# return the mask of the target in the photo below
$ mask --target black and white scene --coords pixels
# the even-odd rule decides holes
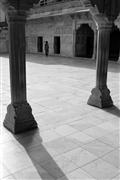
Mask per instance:
[[[0,180],[120,180],[120,0],[0,0]]]

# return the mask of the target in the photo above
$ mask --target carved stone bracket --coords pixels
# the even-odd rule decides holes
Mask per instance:
[[[95,23],[96,23],[96,25],[98,28],[103,26],[104,28],[107,24],[108,27],[109,23],[111,27],[111,24],[106,16],[105,16],[98,11],[97,7],[90,7],[90,9],[89,10]]]
[[[94,21],[92,22],[90,22],[88,23],[90,28],[94,31],[94,34],[96,32],[97,28],[97,27]]]
[[[118,28],[120,31],[120,13],[114,23]]]

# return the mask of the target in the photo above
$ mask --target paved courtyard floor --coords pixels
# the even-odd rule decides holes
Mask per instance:
[[[112,179],[117,180],[119,179],[120,171],[119,172],[120,158],[119,130],[120,112],[120,90],[120,65],[115,62],[109,62],[108,82],[108,86],[111,91],[111,95],[114,102],[114,107],[110,108],[102,109],[97,108],[87,105],[87,101],[95,84],[95,62],[91,60],[80,60],[79,58],[75,58],[47,57],[31,54],[33,55],[27,55],[27,93],[28,101],[32,107],[34,116],[38,124],[38,129],[17,135],[14,135],[4,128],[2,124],[6,113],[6,106],[10,103],[9,66],[8,55],[0,55],[1,71],[1,90],[0,92],[2,100],[1,119],[1,139],[0,144],[1,154],[1,170],[0,172],[2,180],[37,180],[35,179],[44,180],[108,180]]]

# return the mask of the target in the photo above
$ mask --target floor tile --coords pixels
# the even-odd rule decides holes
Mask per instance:
[[[27,151],[28,154],[32,162],[35,163],[42,164],[40,163],[51,161],[53,160],[54,163],[52,152],[50,155],[50,153],[41,143],[41,145],[34,147]]]
[[[16,180],[21,180],[19,179],[23,180],[22,179],[24,180],[27,179],[31,179],[31,180],[35,179],[39,179],[42,180],[42,179],[37,171],[34,167],[30,167],[26,169],[26,167],[24,170],[16,172],[15,174],[14,172],[14,178],[15,176]]]
[[[97,126],[98,127],[99,127],[111,132],[114,131],[119,128],[119,124],[117,125],[114,124],[109,122],[104,122],[106,123],[103,123]]]
[[[80,168],[70,173],[65,176],[58,179],[59,180],[96,180],[94,178],[87,173],[81,169]]]
[[[25,180],[29,179],[34,180],[38,179],[41,180],[45,179],[46,180],[54,180],[53,177],[50,176],[47,172],[48,171],[46,171],[41,167],[39,165],[39,169],[37,165],[35,166],[36,165],[32,166],[21,171],[16,172],[15,174],[14,172],[14,178],[15,176],[16,180]]]
[[[83,145],[88,143],[94,140],[95,139],[90,136],[88,136],[88,135],[81,132],[77,132],[79,133],[75,133],[71,135],[69,135],[69,139],[70,139],[80,145]]]
[[[14,140],[14,136],[10,133],[8,133],[8,132],[3,134],[1,133],[2,138],[0,142],[1,144],[7,142]]]
[[[114,150],[103,157],[102,158],[102,159],[111,164],[117,168],[119,168],[120,166],[120,152],[117,148],[116,150]]]
[[[2,178],[2,180],[16,180],[14,176],[12,175]]]
[[[86,150],[92,153],[98,157],[100,157],[112,151],[114,149],[111,147],[110,146],[98,141],[99,140],[95,140],[83,146],[82,147]]]
[[[18,144],[20,143],[18,143],[14,140],[15,141],[11,140],[13,141],[9,141],[5,143],[2,143],[0,146],[2,152],[5,153],[18,152],[20,152],[24,149]],[[8,149],[8,147],[9,147],[9,148]]]
[[[93,128],[89,128],[89,129],[83,131],[83,133],[84,133],[92,137],[96,137],[97,138],[101,137],[109,133],[108,131],[103,129],[104,128],[94,127]]]
[[[60,126],[54,130],[59,134],[63,136],[66,136],[76,132],[78,131],[76,129],[71,127],[68,125],[62,125],[64,126]]]
[[[92,162],[93,160],[97,159],[97,157],[91,153],[81,148],[77,148],[64,154],[65,157],[74,163],[79,167],[81,167],[88,163]]]
[[[102,160],[97,160],[95,161],[94,161],[83,167],[81,168],[84,170],[92,176],[98,180],[105,179],[112,179],[113,177],[118,175],[118,169],[113,166],[110,164]]]
[[[42,142],[48,142],[53,140],[58,139],[61,137],[60,135],[56,133],[56,131],[52,129],[52,130],[43,131],[40,133],[42,140]]]
[[[9,171],[5,165],[1,163],[0,166],[0,172],[1,170],[0,174],[0,178],[4,178],[10,175],[11,174],[10,169]]]
[[[75,128],[79,130],[80,131],[82,131],[89,128],[95,126],[91,123],[86,123],[85,121],[81,120],[82,121],[71,123],[70,125]]]
[[[120,144],[119,141],[120,140],[119,136],[119,132],[118,131],[114,131],[116,132],[113,132],[103,136],[104,137],[100,137],[99,140],[102,141],[102,142],[107,144],[115,148],[120,146],[118,145]]]
[[[54,158],[54,159],[58,166],[65,174],[70,172],[78,168],[78,166],[73,163],[73,162],[68,159],[63,155],[61,155]]]
[[[52,160],[51,160],[47,162],[42,162],[40,165],[53,177],[56,179],[57,179],[65,175],[65,174],[62,170],[58,165],[57,162],[56,162]]]
[[[89,114],[84,114],[83,118],[82,116],[82,121],[88,123],[88,124],[92,124],[96,126],[102,124],[100,123],[107,122],[101,118],[99,117],[101,116],[96,117],[97,110],[98,112],[99,110],[100,109],[96,109],[94,106],[95,110],[94,108],[93,111],[89,112]],[[88,108],[87,106],[86,109]]]
[[[54,155],[58,155],[73,149],[78,147],[79,145],[70,139],[68,138],[70,137],[66,137],[64,138],[60,138],[56,140],[54,140],[50,142],[45,143],[44,146],[47,150],[54,153]]]
[[[3,162],[5,166],[6,166],[8,170],[10,170],[11,173],[13,173],[17,171],[25,168],[26,167],[30,166],[32,163],[31,159],[30,158],[27,153],[22,151],[23,152],[15,152],[8,154],[7,153],[3,154]]]
[[[55,180],[55,179],[52,175],[52,173],[50,173],[50,175],[48,171],[43,168],[45,167],[43,167],[38,163],[36,164],[35,165],[35,166],[39,174],[41,175],[42,179],[49,180],[50,179],[51,180]]]

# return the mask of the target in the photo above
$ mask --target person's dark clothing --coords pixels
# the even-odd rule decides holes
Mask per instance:
[[[48,56],[49,52],[49,45],[47,41],[46,40],[45,47],[45,55]]]

